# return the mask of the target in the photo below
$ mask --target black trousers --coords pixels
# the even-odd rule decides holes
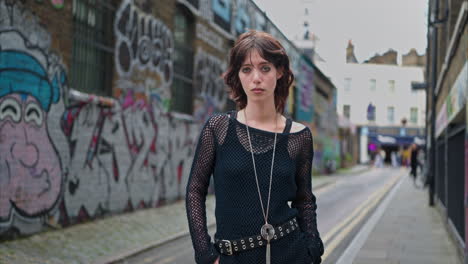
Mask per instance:
[[[412,175],[415,180],[417,176],[417,167],[419,166],[415,165],[412,164],[411,167],[410,175]]]

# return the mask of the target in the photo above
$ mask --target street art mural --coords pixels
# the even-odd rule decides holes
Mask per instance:
[[[183,197],[200,125],[187,118],[183,119],[167,111],[164,99],[172,81],[172,34],[161,22],[142,13],[127,0],[122,3],[115,23],[116,51],[126,50],[128,56],[116,56],[116,89],[115,98],[104,98],[71,90],[68,85],[67,68],[58,55],[51,50],[51,36],[36,17],[19,3],[0,0],[0,237],[9,237],[11,233],[22,234],[38,232],[46,226],[65,226],[79,222],[94,219],[102,215],[158,206]],[[200,64],[200,81],[208,85],[214,77],[206,74],[204,68],[220,74],[215,68],[222,67],[221,63],[212,59],[206,59]],[[200,90],[200,94],[218,103],[219,95],[211,88]],[[155,45],[148,49],[144,41],[149,41]]]
[[[213,22],[222,28],[227,32],[231,32],[231,15],[232,17],[231,10],[232,0],[212,0],[211,3],[211,9],[213,13]]]
[[[52,5],[57,9],[60,9],[64,7],[64,0],[51,0]]]
[[[8,237],[12,234],[28,234],[37,232],[47,227],[63,227],[109,214],[160,206],[183,197],[199,132],[203,123],[212,113],[224,110],[228,95],[221,76],[226,68],[226,60],[199,48],[194,59],[194,81],[195,113],[190,116],[170,112],[170,90],[173,80],[173,33],[164,22],[146,12],[154,1],[142,0],[123,0],[117,7],[113,27],[115,39],[113,79],[112,84],[113,98],[107,98],[81,92],[71,88],[68,82],[71,65],[67,65],[62,58],[74,59],[69,47],[61,41],[65,38],[48,26],[60,22],[43,19],[32,12],[28,6],[30,1],[0,0],[0,238]],[[212,46],[220,54],[228,53],[223,46],[234,20],[231,13],[231,0],[204,1],[200,2],[200,15],[215,6],[207,22],[227,27],[226,32],[215,27],[201,32],[198,37],[204,41],[217,40]],[[68,1],[41,1],[54,12]],[[252,25],[258,22],[247,10],[246,12]],[[63,7],[61,12],[72,12]]]
[[[50,0],[50,1],[54,8],[58,9],[62,9],[64,6],[64,2],[66,1],[62,0]],[[36,0],[36,2],[40,2],[40,3],[44,1],[42,0]]]
[[[236,32],[238,35],[243,33],[244,32],[249,28],[251,28],[251,20],[249,12],[248,3],[250,3],[246,0],[238,0],[236,4],[237,4],[236,14],[235,23],[234,21]]]
[[[302,58],[300,65],[300,74],[297,75],[297,89],[296,102],[297,120],[307,122],[312,122],[314,112],[314,108],[313,101],[315,87],[314,84],[314,70],[312,66],[309,62]]]
[[[81,221],[109,212],[119,212],[157,206],[168,200],[181,199],[184,194],[184,189],[189,171],[198,129],[197,125],[187,121],[183,122],[158,109],[157,105],[148,104],[147,100],[139,99],[130,91],[118,104],[116,108],[103,108],[91,104],[79,105],[68,108],[63,117],[63,123],[64,131],[70,141],[70,170],[64,199],[63,224],[69,223],[69,218],[76,218]]]
[[[158,90],[151,92],[157,94],[162,102],[168,104],[171,96],[170,89],[173,78],[173,50],[174,46],[172,33],[164,23],[155,17],[145,13],[136,5],[130,0],[124,0],[116,13],[114,28],[116,37],[115,58],[115,63],[117,72],[119,76],[119,83],[124,85],[117,85],[121,89],[128,89],[128,86],[133,87],[135,83],[142,83],[149,78],[157,81],[152,88]]]
[[[172,59],[173,45],[172,34],[165,24],[151,15],[145,13],[139,8],[143,3],[135,3],[131,1],[123,1],[117,11],[114,27],[116,37],[115,56],[116,73],[115,106],[105,107],[88,103],[69,106],[62,117],[63,129],[69,141],[70,149],[70,161],[61,220],[65,226],[73,219],[83,221],[110,212],[130,211],[136,209],[158,206],[169,200],[183,198],[185,185],[189,171],[198,129],[198,125],[189,120],[182,120],[174,117],[168,110],[173,73]]]
[[[222,76],[223,73],[227,66],[227,63],[199,48],[197,51],[195,58],[194,77],[194,85],[196,97],[195,106],[195,111],[194,115],[197,120],[202,121],[206,120],[208,116],[217,111],[222,111],[227,100],[227,94]]]
[[[62,91],[68,83],[64,67],[57,55],[49,51],[50,43],[50,37],[45,30],[38,26],[36,18],[29,12],[7,1],[0,1],[0,144],[0,231],[9,230],[13,225],[17,229],[42,222],[42,218],[50,213],[58,202],[62,191],[63,176],[62,171],[62,162],[50,130],[54,128],[53,121],[49,121],[52,106],[59,102]]]
[[[154,1],[148,0],[133,0],[134,4],[141,10],[151,10],[155,5]]]

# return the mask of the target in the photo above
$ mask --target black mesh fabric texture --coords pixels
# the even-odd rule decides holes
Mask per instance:
[[[212,264],[220,256],[220,264],[265,264],[266,247],[252,249],[229,256],[218,253],[207,230],[205,201],[211,176],[213,175],[216,200],[216,231],[215,238],[232,240],[259,234],[264,220],[255,180],[254,172],[247,134],[246,125],[236,120],[236,111],[225,114],[212,115],[206,123],[201,132],[190,174],[186,192],[186,207],[190,232],[195,253],[195,261],[199,264]],[[317,229],[316,212],[316,199],[312,192],[311,171],[313,156],[313,140],[309,127],[297,132],[289,132],[291,122],[290,118],[282,133],[278,133],[272,183],[268,222],[275,226],[296,217],[301,229],[271,243],[271,264],[320,264],[323,251],[323,244]],[[275,133],[249,127],[260,189],[264,205],[267,205],[269,181]]]

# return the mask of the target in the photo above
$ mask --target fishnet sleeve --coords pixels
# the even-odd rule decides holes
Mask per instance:
[[[309,129],[300,135],[304,137],[300,141],[301,146],[297,158],[296,180],[297,188],[296,199],[292,203],[292,207],[297,208],[299,213],[298,216],[298,222],[302,231],[306,234],[308,245],[308,250],[314,264],[321,263],[321,257],[324,251],[323,244],[317,228],[316,211],[317,206],[316,203],[316,198],[312,192],[311,173],[312,162],[314,153],[312,135]]]
[[[211,238],[208,233],[206,215],[206,197],[211,175],[213,171],[215,158],[216,141],[214,131],[214,121],[212,116],[207,122],[203,128],[200,135],[194,158],[190,174],[186,191],[186,209],[191,238],[195,253],[195,259],[197,264],[213,264],[219,255],[211,242]]]

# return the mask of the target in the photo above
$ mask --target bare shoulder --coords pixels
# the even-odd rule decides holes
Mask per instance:
[[[293,121],[291,127],[291,132],[298,132],[304,129],[305,127],[306,126],[302,124],[297,122]]]

